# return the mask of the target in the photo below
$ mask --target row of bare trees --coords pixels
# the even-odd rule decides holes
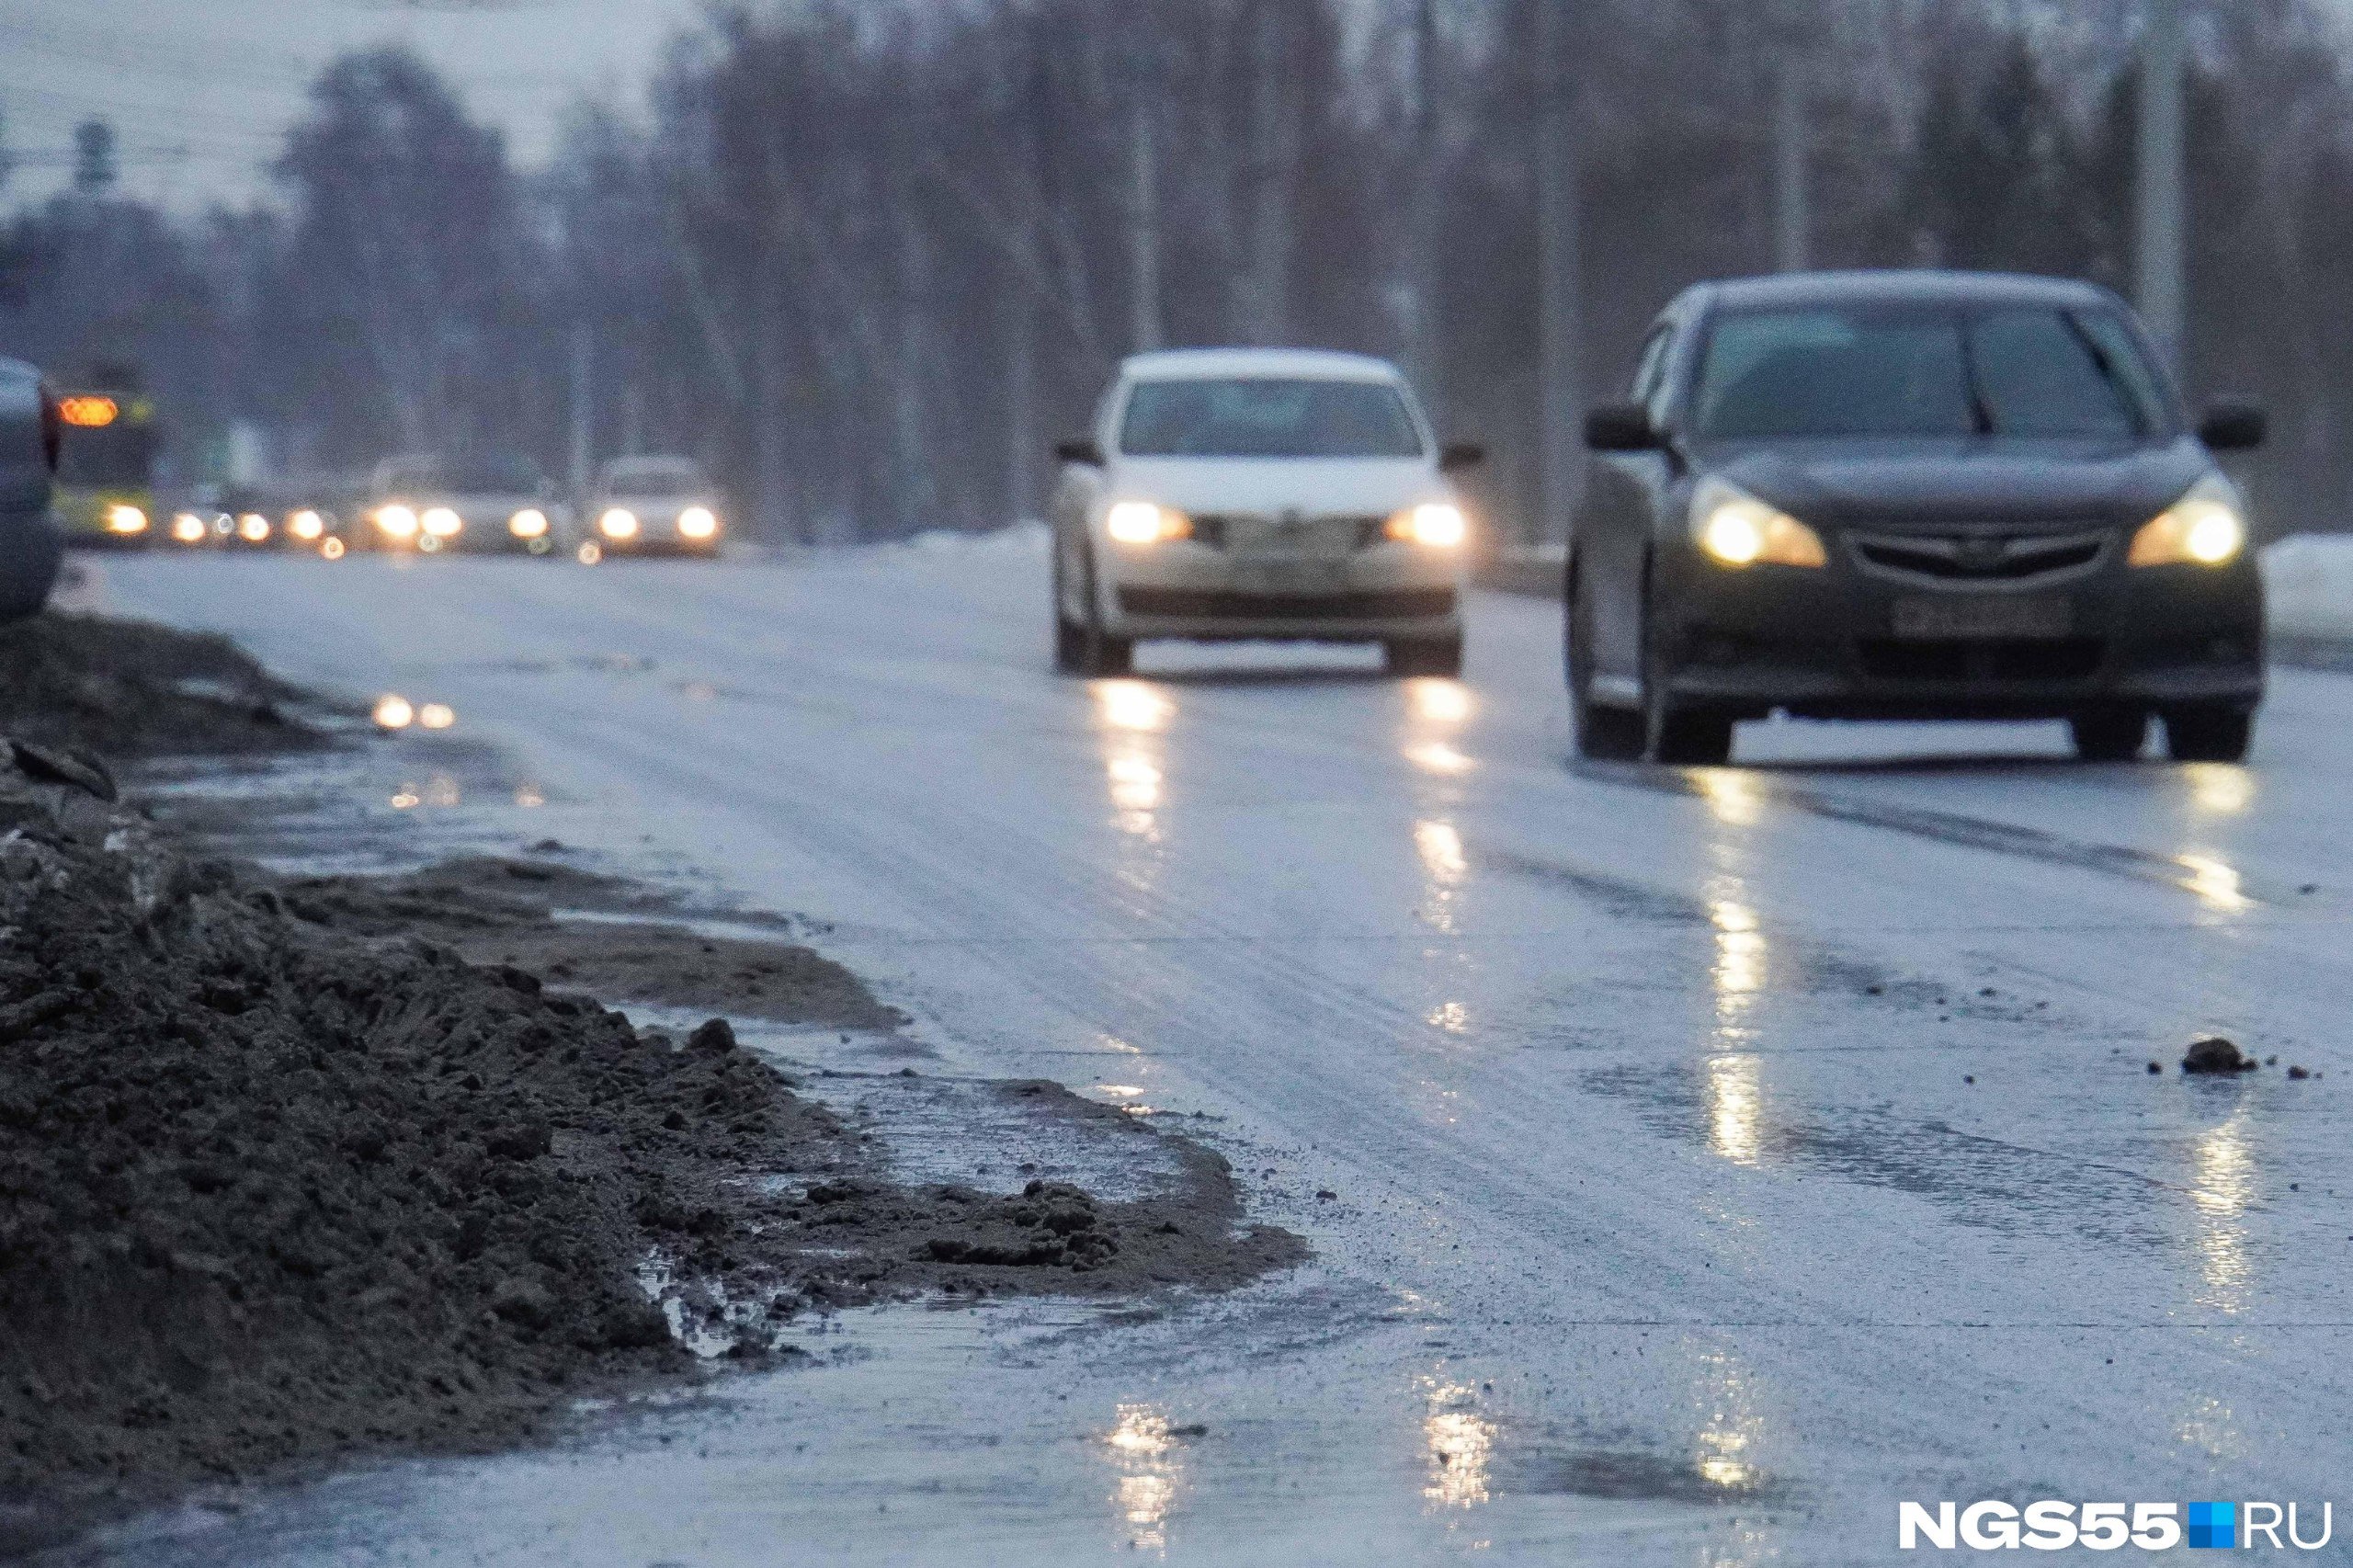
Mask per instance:
[[[1120,356],[1158,344],[1306,343],[1393,354],[1410,366],[1449,427],[1495,448],[1487,504],[1512,532],[1556,531],[1539,468],[1573,406],[1618,381],[1651,312],[1686,281],[1787,264],[1999,266],[2130,281],[2135,0],[983,0],[956,6],[810,1],[719,14],[660,62],[645,119],[584,103],[553,168],[526,176],[415,57],[381,50],[335,63],[277,164],[281,199],[265,210],[176,222],[92,189],[17,214],[0,241],[0,348],[61,365],[97,357],[142,360],[179,415],[188,460],[226,419],[256,421],[300,463],[350,467],[394,447],[518,448],[553,469],[620,450],[685,449],[706,458],[769,538],[842,539],[994,525],[1035,510],[1051,437],[1075,429]],[[2215,0],[2193,11],[2189,384],[2268,397],[2285,437],[2262,479],[2276,527],[2335,527],[2353,489],[2353,91],[2323,0]]]

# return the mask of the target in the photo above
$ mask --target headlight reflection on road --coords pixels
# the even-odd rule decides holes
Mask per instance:
[[[1111,1500],[1128,1534],[1130,1548],[1166,1555],[1167,1524],[1178,1497],[1183,1471],[1183,1451],[1179,1437],[1166,1414],[1146,1403],[1128,1403],[1118,1406],[1116,1424],[1103,1440],[1119,1472],[1117,1487]]]
[[[1176,705],[1160,690],[1147,682],[1129,679],[1115,679],[1097,682],[1095,691],[1105,724],[1112,729],[1150,733],[1165,729]]]
[[[1753,774],[1742,769],[1705,767],[1689,770],[1689,776],[1717,821],[1728,826],[1746,827],[1756,825],[1761,819],[1767,794]]]
[[[2252,907],[2253,901],[2243,892],[2240,872],[2219,858],[2203,853],[2183,853],[2175,859],[2187,874],[2179,884],[2211,909],[2226,914],[2241,914]]]
[[[1442,776],[1456,776],[1471,770],[1476,764],[1450,744],[1441,741],[1430,741],[1409,746],[1404,754],[1408,761],[1426,771]]]
[[[1458,724],[1468,721],[1474,709],[1470,688],[1459,680],[1438,677],[1423,677],[1408,682],[1409,698],[1416,718],[1438,723]]]
[[[1728,1494],[1753,1493],[1764,1481],[1756,1456],[1766,1430],[1755,1381],[1741,1362],[1730,1350],[1713,1349],[1699,1354],[1701,1416],[1695,1440],[1694,1468],[1707,1483]]]
[[[2243,813],[2252,803],[2255,793],[2255,778],[2251,770],[2237,765],[2215,763],[2192,763],[2183,765],[2182,771],[2189,789],[2192,803],[2203,814],[2226,816]]]
[[[1735,1165],[1753,1167],[1762,1162],[1762,1064],[1759,1057],[1746,1054],[1716,1056],[1706,1062],[1706,1093],[1710,1145],[1715,1153]]]
[[[1422,1494],[1432,1510],[1473,1507],[1490,1501],[1493,1459],[1499,1426],[1475,1408],[1476,1391],[1469,1384],[1434,1383],[1429,1392],[1421,1432],[1429,1472]]]
[[[2192,1199],[2199,1212],[2198,1244],[2202,1288],[2197,1299],[2200,1306],[2228,1314],[2242,1312],[2248,1303],[2252,1267],[2243,1216],[2256,1197],[2256,1169],[2246,1138],[2246,1113],[2243,1107],[2225,1121],[2200,1135],[2192,1148]]]

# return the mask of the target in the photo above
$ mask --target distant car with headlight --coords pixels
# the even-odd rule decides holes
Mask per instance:
[[[1481,460],[1476,446],[1439,447],[1401,372],[1387,361],[1351,354],[1272,349],[1197,349],[1142,354],[1126,360],[1100,403],[1092,436],[1060,446],[1063,472],[1051,506],[1055,663],[1064,670],[1099,675],[1128,669],[1136,642],[1147,639],[1377,642],[1394,674],[1456,675],[1462,658],[1460,599],[1468,524],[1449,476]]]
[[[2120,299],[2091,284],[2003,275],[1893,272],[1802,275],[1698,285],[1671,302],[1648,335],[1628,401],[1589,415],[1587,483],[1574,524],[1565,585],[1567,671],[1578,747],[1586,756],[1703,765],[1729,760],[1735,722],[1775,712],[1831,719],[2064,719],[2084,759],[2126,760],[2141,753],[2154,716],[2176,759],[2236,761],[2245,754],[2264,686],[2263,601],[2243,498],[2212,454],[2261,444],[2265,415],[2239,401],[2219,403],[2193,425],[2142,324]]]
[[[529,460],[511,454],[483,458],[403,457],[388,460],[377,468],[357,527],[344,528],[345,541],[353,548],[382,551],[523,552],[537,555],[550,554],[563,532],[568,518],[552,483]]]
[[[726,529],[725,508],[716,490],[693,459],[680,456],[636,456],[611,460],[599,471],[585,515],[583,540],[605,553],[716,553]]]

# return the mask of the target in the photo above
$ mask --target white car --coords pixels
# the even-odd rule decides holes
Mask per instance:
[[[592,528],[585,538],[603,552],[714,554],[725,530],[724,509],[714,487],[693,460],[683,456],[642,456],[614,459],[600,471],[586,513]]]
[[[1447,475],[1482,460],[1476,446],[1438,447],[1402,373],[1384,360],[1349,354],[1270,349],[1200,349],[1144,354],[1127,359],[1099,405],[1093,436],[1058,448],[1064,468],[1051,506],[1056,665],[1066,671],[1099,675],[1127,670],[1139,639],[1379,641],[1393,674],[1455,675],[1461,668],[1462,633],[1459,605],[1468,525]]]

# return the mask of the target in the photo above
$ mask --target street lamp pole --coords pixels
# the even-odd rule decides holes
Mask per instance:
[[[2141,50],[2138,104],[2136,292],[2138,307],[2177,372],[2183,367],[2186,323],[2185,73],[2184,0],[2148,0]]]

